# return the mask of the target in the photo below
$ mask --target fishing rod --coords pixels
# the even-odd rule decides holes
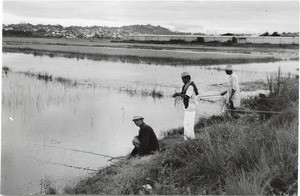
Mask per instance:
[[[114,159],[120,159],[125,157],[123,156],[116,157],[112,156],[103,154],[91,152],[82,150],[68,148],[53,146],[44,144],[43,146],[46,147],[59,149],[72,151],[77,152],[89,154],[100,156],[108,158],[110,158],[109,161],[112,161]]]
[[[254,113],[268,113],[279,114],[283,112],[273,111],[266,111],[252,110],[242,110],[230,109],[226,109],[229,111],[243,112]]]
[[[215,94],[211,95],[206,95],[200,96],[196,96],[196,98],[202,101],[207,101],[208,102],[215,103],[216,101],[206,99],[202,99],[202,97],[211,97],[222,96],[219,94]],[[161,103],[165,103],[173,101],[173,99],[171,100],[169,100],[161,102]]]
[[[201,98],[202,97],[209,97],[222,96],[219,94],[214,94],[210,95],[206,95],[198,96],[196,96]]]
[[[277,114],[284,113],[282,112],[276,111],[272,111],[256,110],[245,110],[239,109],[241,110],[235,109],[228,109],[227,110],[226,105],[222,106],[221,108],[213,107],[208,107],[206,108],[215,109],[221,109],[221,111],[233,111],[240,112],[255,113],[266,113]]]

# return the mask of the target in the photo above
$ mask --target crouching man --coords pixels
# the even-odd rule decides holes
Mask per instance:
[[[159,150],[159,146],[157,138],[152,128],[148,125],[144,123],[144,118],[141,116],[134,116],[133,121],[134,122],[136,126],[140,127],[139,133],[138,136],[134,137],[133,141],[132,142],[135,147],[134,148],[131,153],[129,157],[130,158],[137,155],[142,156],[147,155],[155,153],[154,152]]]

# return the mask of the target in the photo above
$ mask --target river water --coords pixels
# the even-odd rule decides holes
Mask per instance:
[[[67,184],[71,184],[88,175],[95,170],[110,164],[109,158],[101,155],[115,156],[122,156],[130,153],[133,147],[131,143],[132,138],[138,134],[138,129],[131,120],[134,115],[139,114],[145,116],[145,122],[153,128],[160,139],[166,130],[182,126],[183,112],[183,106],[171,97],[174,92],[179,91],[182,85],[180,74],[184,71],[190,72],[193,80],[198,87],[201,95],[207,95],[218,94],[223,91],[228,77],[222,70],[226,65],[209,66],[205,67],[197,66],[178,66],[139,64],[58,57],[36,56],[30,54],[8,53],[2,53],[3,66],[8,66],[11,72],[2,74],[2,121],[1,188],[1,194],[42,194],[46,185],[52,185],[60,190]],[[279,66],[283,73],[298,74],[298,61],[285,61],[273,63],[257,63],[232,66],[241,83],[266,80],[267,76],[277,71]],[[214,114],[219,114],[222,106],[222,97],[214,97],[215,103],[201,101],[198,107],[197,119]],[[23,73],[46,74],[53,75],[53,81],[38,80],[35,76]],[[55,77],[65,78],[77,83],[75,85],[55,81]],[[161,92],[163,97],[152,96],[146,92]],[[252,92],[242,92],[244,98]]]

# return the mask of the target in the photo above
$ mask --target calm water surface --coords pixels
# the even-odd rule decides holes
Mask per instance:
[[[36,56],[25,54],[3,53],[3,66],[7,66],[13,71],[2,75],[2,131],[1,184],[2,194],[18,194],[41,193],[41,182],[50,181],[53,186],[60,188],[92,173],[93,171],[110,163],[108,158],[90,153],[95,153],[113,156],[122,156],[128,154],[132,148],[131,140],[138,132],[138,128],[132,123],[131,118],[136,114],[144,114],[146,123],[152,126],[159,138],[163,137],[163,132],[171,128],[182,126],[183,108],[181,104],[176,104],[171,96],[175,91],[179,91],[182,85],[180,77],[181,72],[188,71],[200,90],[200,94],[215,94],[224,90],[223,84],[227,81],[227,77],[223,71],[218,71],[226,66],[211,66],[207,67],[191,66],[187,67],[159,65],[137,64],[103,61],[95,61],[84,59],[71,59],[59,57]],[[277,71],[279,66],[284,73],[298,74],[298,61],[286,61],[274,63],[236,65],[232,66],[242,82],[265,80],[268,75]],[[81,85],[71,86],[56,82],[46,82],[18,73],[19,71],[34,73],[47,73],[56,77],[63,77],[75,81]],[[201,102],[198,108],[197,118],[220,113],[222,101],[214,103]],[[150,91],[154,89],[163,93],[164,97],[160,99],[149,96],[143,96],[142,91]],[[243,93],[244,97],[249,93]]]

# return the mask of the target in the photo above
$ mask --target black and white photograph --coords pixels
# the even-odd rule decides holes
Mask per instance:
[[[2,0],[2,24],[1,135],[1,195],[227,195],[298,195],[298,149],[299,101],[299,0],[263,1],[237,0],[210,1],[198,0],[110,0]]]

